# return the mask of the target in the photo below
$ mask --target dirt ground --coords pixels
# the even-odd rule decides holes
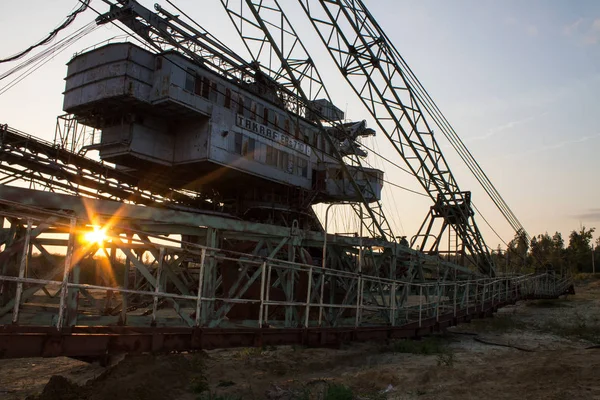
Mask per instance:
[[[475,321],[452,328],[448,334],[415,342],[371,343],[351,344],[337,350],[288,347],[257,349],[218,350],[193,354],[126,357],[109,368],[65,358],[0,360],[0,399],[73,400],[77,399],[144,400],[172,399],[185,400],[283,399],[465,399],[600,399],[600,348],[592,346],[600,344],[600,280],[579,283],[576,295],[561,300],[524,302],[503,309],[493,318]]]

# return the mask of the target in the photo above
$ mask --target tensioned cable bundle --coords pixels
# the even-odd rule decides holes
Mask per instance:
[[[13,87],[39,68],[46,64],[48,62],[55,56],[63,51],[83,37],[97,29],[96,25],[93,21],[87,24],[63,39],[37,54],[22,62],[4,73],[0,74],[0,81],[24,69],[25,71],[0,88],[0,96]]]
[[[88,7],[91,0],[78,0],[81,4],[80,6],[67,16],[65,20],[56,28],[52,31],[43,39],[24,50],[5,59],[0,59],[0,63],[4,63],[12,61],[19,59],[27,54],[37,47],[44,45],[52,41],[56,37],[59,32],[67,27],[76,19],[77,15],[85,11]]]
[[[384,36],[392,51],[392,55],[403,68],[404,76],[411,86],[412,92],[426,111],[448,140],[480,184],[515,231],[523,231],[529,240],[530,238],[523,226],[473,156],[422,84],[397,50],[391,43],[388,37]]]
[[[382,39],[386,54],[393,59],[394,63],[400,67],[399,73],[410,91],[411,97],[416,101],[419,109],[423,108],[442,132],[462,159],[513,229],[524,232],[529,240],[529,236],[522,225],[474,158],[426,90],[385,33],[364,5],[361,0],[355,0],[370,23],[363,26],[372,37],[378,37]],[[356,5],[349,4],[348,0],[344,0],[348,7],[355,7]]]

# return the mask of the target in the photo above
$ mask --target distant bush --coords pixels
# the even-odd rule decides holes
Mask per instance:
[[[332,384],[328,386],[323,398],[323,400],[353,400],[353,392],[351,388],[347,386],[339,384]]]

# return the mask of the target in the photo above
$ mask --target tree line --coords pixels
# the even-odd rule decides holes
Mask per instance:
[[[492,251],[497,270],[502,273],[517,273],[532,272],[538,269],[545,269],[550,268],[560,272],[581,273],[591,273],[595,269],[600,271],[600,237],[593,243],[593,234],[596,229],[583,226],[578,230],[574,230],[569,234],[567,243],[560,232],[555,232],[551,237],[547,232],[533,237],[529,241],[524,231],[519,230],[504,251],[499,244],[497,250]]]

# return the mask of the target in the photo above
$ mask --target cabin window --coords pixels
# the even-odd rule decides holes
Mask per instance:
[[[188,68],[186,73],[185,90],[190,92],[194,92],[196,79],[195,78],[195,72],[192,68]]]
[[[304,141],[304,143],[308,144],[310,143],[309,136],[305,128],[299,125],[297,129],[299,133],[299,137]]]
[[[203,78],[201,76],[197,75],[196,74],[194,88],[194,93],[197,95],[201,95],[202,93]]]
[[[273,166],[277,166],[278,160],[278,150],[271,146],[267,145],[266,146],[266,164],[269,165]]]
[[[289,155],[288,153],[284,151],[280,151],[279,154],[279,162],[278,167],[283,170],[286,171],[288,170],[289,160]]]
[[[240,133],[235,132],[234,143],[234,153],[241,155],[242,155],[242,149],[243,135]]]
[[[217,82],[215,81],[208,81],[210,82],[209,87],[210,85],[210,92],[209,97],[211,101],[216,103],[218,100],[218,91]]]
[[[228,88],[227,87],[225,94],[225,96],[224,107],[229,108],[231,108],[231,103],[232,97],[231,90]]]
[[[254,101],[252,101],[251,104],[250,115],[250,119],[255,120],[256,120],[257,110],[257,103]]]
[[[273,113],[272,123],[275,128],[278,128],[279,126],[279,115],[275,113]]]
[[[206,77],[202,77],[202,81],[201,96],[208,99],[210,95],[210,80]]]
[[[237,97],[238,99],[238,114],[243,115],[244,115],[244,97],[240,94],[239,93]]]
[[[263,114],[263,124],[267,126],[269,125],[269,109],[266,107],[264,107]]]
[[[290,120],[286,118],[284,121],[284,129],[285,133],[289,134],[291,133],[290,128]],[[297,132],[296,132],[295,136],[297,139],[298,135]]]
[[[298,156],[297,159],[297,175],[307,178],[308,174],[308,161],[302,157]]]
[[[245,151],[244,156],[248,159],[250,160],[254,159],[255,147],[256,143],[254,138],[248,138],[247,145],[246,147],[245,145]]]
[[[155,60],[155,70],[157,70],[157,71],[162,69],[162,64],[163,58],[161,57],[157,57]]]
[[[292,154],[289,154],[287,167],[285,171],[290,174],[294,174],[295,158]]]

